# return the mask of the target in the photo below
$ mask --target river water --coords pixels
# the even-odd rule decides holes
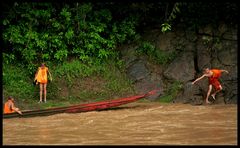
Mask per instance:
[[[232,105],[219,104],[194,106],[189,104],[171,104],[147,102],[135,102],[111,109],[100,111],[95,111],[80,113],[72,113],[74,114],[65,113],[47,116],[26,118],[3,119],[3,145],[237,145],[237,105],[231,104]]]

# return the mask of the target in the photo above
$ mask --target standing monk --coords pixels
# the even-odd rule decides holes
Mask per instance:
[[[20,108],[15,107],[14,102],[14,98],[10,96],[9,96],[7,101],[4,105],[4,114],[12,113],[16,112],[22,115],[22,112],[18,109]]]
[[[46,104],[46,99],[47,91],[46,89],[48,81],[48,77],[47,79],[48,73],[50,77],[50,81],[52,81],[52,77],[50,72],[49,71],[48,66],[47,68],[43,62],[41,65],[41,67],[39,67],[35,75],[34,81],[38,81],[35,83],[38,84],[39,82],[40,90],[40,99],[38,103],[42,103],[42,91],[44,91],[44,101]]]
[[[191,83],[193,84],[205,77],[208,77],[209,81],[209,86],[206,98],[206,103],[211,103],[208,100],[210,94],[212,89],[212,85],[214,87],[215,91],[211,96],[212,96],[215,101],[215,97],[216,93],[217,93],[222,90],[222,87],[218,79],[220,78],[222,72],[224,72],[228,73],[229,72],[225,70],[215,69],[211,69],[207,68],[204,70],[204,74],[200,77],[198,78],[193,82]]]

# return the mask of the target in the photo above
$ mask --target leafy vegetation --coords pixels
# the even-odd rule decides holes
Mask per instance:
[[[127,76],[122,73],[125,69],[119,67],[117,63],[112,60],[101,63],[95,63],[91,65],[84,64],[84,63],[76,59],[71,61],[60,64],[54,63],[46,63],[53,77],[53,81],[48,83],[48,88],[47,99],[51,106],[53,107],[57,105],[72,104],[81,102],[92,101],[98,101],[112,98],[121,97],[127,94],[134,94],[132,83],[128,80]],[[16,100],[20,100],[25,102],[37,104],[36,103],[39,99],[39,86],[33,85],[33,81],[34,75],[31,77],[28,76],[27,70],[20,66],[16,66],[4,64],[3,69],[3,95],[6,100],[6,96],[13,96]],[[49,105],[45,105],[42,107],[49,107]]]
[[[116,21],[113,22],[111,13],[108,9],[94,10],[91,3],[86,3],[82,4],[76,3],[71,6],[67,4],[59,8],[50,3],[19,3],[15,2],[9,14],[4,18],[3,23],[4,27],[3,38],[8,47],[4,49],[4,63],[13,63],[15,60],[24,62],[31,75],[34,71],[33,66],[40,63],[35,61],[52,61],[63,62],[72,56],[77,57],[84,62],[88,62],[93,57],[99,60],[103,60],[107,59],[115,54],[114,49],[119,43],[123,43],[124,41],[129,39],[136,34],[135,29],[136,22],[137,20],[131,17]],[[14,18],[18,18],[18,22],[16,23]]]
[[[136,49],[138,53],[142,54],[146,54],[147,55],[152,59],[158,64],[163,64],[163,65],[167,64],[173,60],[177,56],[177,52],[175,51],[164,51],[160,49],[156,49],[156,47],[152,44],[150,42],[144,41],[144,43],[143,41],[137,49]]]
[[[166,94],[163,95],[159,101],[162,102],[166,102],[168,103],[173,101],[173,100],[177,95],[182,88],[182,83],[178,81],[174,81],[170,86],[170,87],[166,93]]]
[[[3,67],[3,75],[2,79],[3,91],[3,97],[6,99],[7,96],[13,96],[23,100],[28,99],[33,99],[36,97],[36,93],[33,93],[39,90],[34,88],[32,84],[33,80],[30,79],[27,74],[25,69],[21,65],[15,66],[7,64],[4,64]]]
[[[13,63],[20,60],[28,70],[30,75],[34,73],[34,66],[40,62],[45,61],[50,61],[63,62],[72,57],[78,57],[82,62],[87,62],[93,57],[103,61],[111,57],[117,52],[114,50],[118,45],[138,38],[143,27],[157,23],[163,32],[170,31],[173,25],[180,22],[185,24],[189,28],[193,27],[196,28],[209,22],[214,24],[223,21],[236,24],[238,6],[234,3],[217,3],[213,2],[209,3],[198,2],[194,3],[178,2],[129,2],[125,3],[109,2],[100,3],[80,2],[60,4],[56,3],[50,3],[40,2],[42,3],[26,2],[20,3],[16,2],[12,3],[3,3],[3,20],[2,18],[3,32],[2,36],[4,41],[3,56],[3,63]]]

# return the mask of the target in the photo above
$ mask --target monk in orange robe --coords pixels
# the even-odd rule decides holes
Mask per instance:
[[[215,97],[216,93],[220,92],[222,89],[222,87],[219,81],[219,79],[221,76],[222,72],[230,73],[227,70],[213,69],[206,68],[204,71],[204,73],[201,77],[197,78],[194,82],[191,83],[193,84],[205,77],[208,77],[209,82],[209,86],[208,91],[206,98],[206,103],[211,103],[208,100],[209,97],[212,90],[212,86],[213,88],[214,86],[215,92],[211,95],[215,101]]]
[[[35,80],[37,85],[38,83],[40,87],[40,98],[39,103],[42,103],[42,92],[44,92],[44,101],[46,104],[46,100],[47,90],[46,91],[48,80],[48,73],[50,77],[50,81],[52,81],[52,77],[50,72],[48,68],[48,66],[47,68],[43,62],[41,65],[41,67],[39,67],[35,75],[34,82]]]
[[[10,98],[9,96],[7,102],[5,102],[4,107],[4,114],[7,114],[16,112],[22,115],[22,113],[19,108],[15,107],[14,102],[14,98],[10,96]]]

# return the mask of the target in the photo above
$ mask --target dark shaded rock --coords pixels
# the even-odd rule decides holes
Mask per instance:
[[[232,29],[228,29],[227,31],[223,33],[223,36],[222,34],[223,39],[232,40],[238,41],[237,40],[237,34],[238,30],[237,32],[237,27],[233,27]]]
[[[219,61],[224,65],[232,66],[237,64],[237,49],[236,44],[234,47],[233,45],[229,43],[225,43],[225,49],[220,51],[217,53]]]
[[[125,61],[126,67],[129,67],[133,62],[138,60],[138,57],[136,55],[136,49],[139,47],[136,45],[127,45],[129,46],[124,46],[119,49],[121,51],[122,59]]]
[[[228,29],[226,24],[222,23],[218,26],[218,34],[216,35],[222,36],[224,32],[226,32]]]
[[[197,44],[197,65],[199,70],[202,70],[207,67],[211,67],[211,54],[209,48],[206,48],[203,44],[202,46],[202,41],[198,41]]]
[[[202,96],[195,95],[195,97],[194,95],[190,102],[191,105],[200,105],[204,104],[204,101]]]
[[[160,73],[155,69],[151,69],[155,67],[154,66],[148,63],[146,59],[147,58],[137,56],[136,51],[137,46],[131,45],[127,47],[123,46],[121,50],[122,58],[125,62],[126,64],[127,72],[126,70],[127,75],[133,83],[136,91],[140,94],[143,94],[153,90],[158,90],[155,94],[148,97],[147,98],[147,99],[152,100],[154,100],[158,98],[162,93],[161,87],[162,89],[163,85],[163,82]]]
[[[191,42],[196,42],[198,38],[195,32],[191,31],[187,30],[189,31],[186,31],[186,39]]]
[[[215,98],[217,99],[215,101],[211,96],[209,99],[210,102],[214,102],[214,104],[225,104],[225,101],[223,92],[218,92],[220,93],[217,93]]]
[[[184,84],[182,93],[174,100],[174,102],[183,103],[197,104],[201,104],[203,99],[202,94],[201,96],[202,91],[201,93],[200,88],[198,85],[192,85],[191,82],[187,82],[189,83]]]
[[[213,29],[212,25],[208,25],[204,27],[199,29],[198,33],[200,34],[204,34],[208,35],[213,36]]]
[[[225,103],[228,104],[237,104],[237,95],[233,95],[229,98],[225,98]]]
[[[172,32],[167,32],[166,34],[162,34],[162,33],[156,38],[155,43],[156,48],[164,51],[173,51],[174,49],[171,42],[175,40],[175,34]]]
[[[176,37],[180,37],[184,38],[185,36],[185,31],[184,31],[186,28],[187,27],[183,24],[177,24],[173,26],[174,34],[175,32]]]
[[[168,78],[166,79],[176,80],[182,82],[186,82],[193,79],[194,77],[194,73],[195,71],[194,66],[193,53],[191,52],[186,52],[179,57],[174,60],[168,67],[165,71],[164,73],[164,77]]]
[[[237,86],[238,88],[237,84],[237,80],[235,81],[225,81],[223,84],[224,100],[226,104],[237,103],[237,98],[238,100],[237,95],[238,95],[237,90]]]
[[[177,36],[177,37],[171,40],[171,45],[168,49],[168,51],[178,50],[182,51],[186,51],[185,48],[186,50],[186,45],[188,45],[189,41],[182,37]],[[189,50],[192,51],[194,50]]]
[[[184,51],[187,52],[195,52],[195,44],[191,42],[187,42],[185,46],[184,47]]]
[[[136,82],[134,86],[135,86],[135,91],[136,89],[138,93],[144,94],[150,91],[155,90],[156,90],[156,93],[153,95],[146,97],[147,99],[154,100],[158,98],[162,93],[161,86],[160,82],[156,81],[153,81],[148,78],[147,78]]]
[[[211,66],[212,68],[216,68],[225,69],[222,67],[224,67],[220,62],[218,59],[219,58],[213,58],[211,61]],[[210,67],[209,66],[209,68],[210,68]]]
[[[127,70],[127,74],[133,82],[135,82],[145,78],[150,74],[149,70],[148,70],[143,61],[137,60],[139,61],[134,62],[131,66],[129,66]]]

